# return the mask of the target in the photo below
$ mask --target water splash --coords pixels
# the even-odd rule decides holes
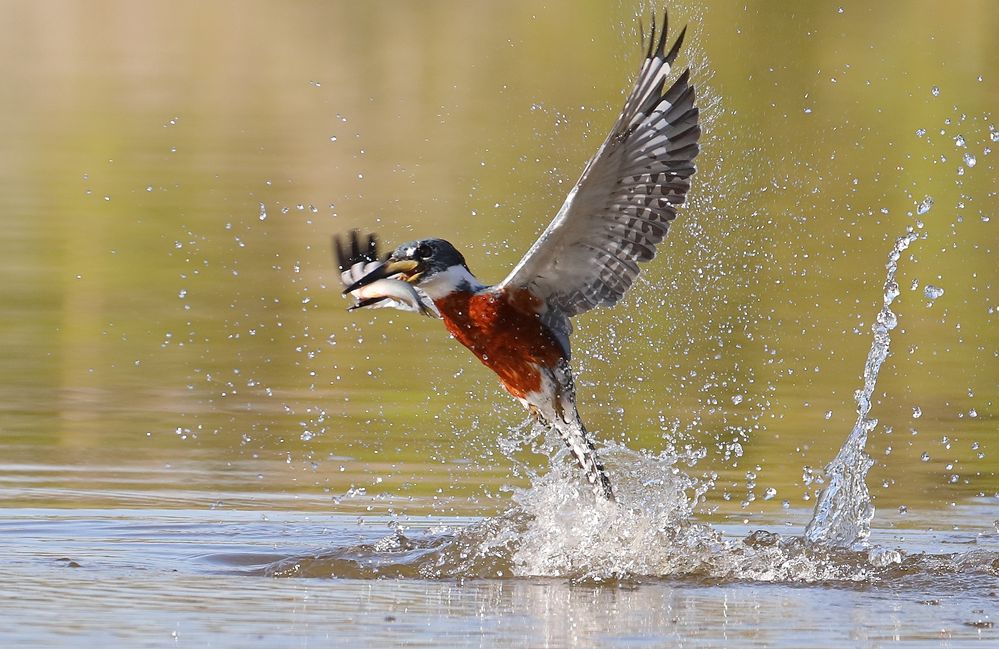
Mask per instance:
[[[944,294],[944,289],[931,284],[927,284],[924,288],[923,292],[925,297],[930,300],[934,300],[940,297]]]
[[[291,556],[251,569],[251,573],[277,577],[400,578],[436,579],[551,577],[589,583],[666,578],[736,581],[741,580],[793,583],[838,582],[870,582],[912,560],[895,551],[877,553],[819,546],[798,538],[762,531],[732,535],[693,520],[694,508],[709,485],[687,476],[680,468],[686,460],[674,456],[638,453],[618,444],[603,448],[602,455],[615,472],[620,505],[594,496],[567,461],[558,463],[545,475],[537,477],[529,489],[515,491],[512,506],[502,515],[421,530],[398,527],[391,534],[354,545],[333,548],[312,554]]]
[[[645,455],[618,445],[610,445],[601,452],[616,475],[628,478],[616,481],[620,505],[592,497],[576,476],[570,475],[564,462],[535,482],[531,489],[517,493],[513,500],[532,523],[519,532],[516,551],[512,554],[513,571],[522,575],[563,576],[597,580],[646,574],[675,574],[691,571],[690,559],[703,554],[694,550],[719,542],[717,534],[707,526],[693,522],[694,507],[709,486],[686,475],[679,467],[678,458],[669,454]]]
[[[864,367],[864,386],[855,393],[858,416],[851,434],[835,458],[826,468],[828,485],[818,499],[813,517],[805,531],[805,537],[810,543],[833,547],[852,547],[864,544],[870,534],[870,524],[874,514],[874,508],[865,478],[874,461],[864,451],[869,432],[877,426],[877,419],[867,418],[871,408],[871,401],[880,369],[889,352],[890,333],[897,325],[897,319],[890,306],[900,293],[896,277],[897,265],[901,255],[918,236],[912,230],[897,239],[888,257],[882,307],[873,326],[873,341]]]
[[[399,524],[390,534],[367,539],[360,543],[277,559],[265,554],[263,563],[233,565],[240,573],[278,577],[373,579],[387,578],[440,579],[513,579],[527,577],[551,577],[585,583],[625,582],[664,578],[714,582],[751,581],[785,583],[897,583],[906,576],[924,579],[952,574],[979,581],[999,575],[999,552],[977,548],[965,554],[931,555],[878,548],[867,550],[829,547],[767,531],[728,533],[690,519],[702,486],[681,472],[674,458],[641,454],[619,446],[603,450],[609,465],[629,472],[617,483],[623,506],[594,496],[565,463],[539,479],[529,489],[516,491],[513,505],[504,514],[475,521],[450,519],[435,527],[409,529]]]
[[[524,576],[566,577],[586,581],[635,578],[639,576],[688,574],[706,571],[705,559],[715,560],[726,543],[714,529],[692,521],[694,508],[710,485],[696,481],[680,470],[677,456],[642,454],[613,443],[602,450],[602,456],[622,479],[616,482],[620,504],[596,497],[585,485],[571,463],[558,455],[545,475],[531,474],[532,487],[514,492],[513,504],[504,514],[454,528],[441,527],[411,538],[404,530],[376,541],[309,556],[290,557],[267,566],[262,572],[270,576],[405,577],[444,579],[460,577],[501,578]]]

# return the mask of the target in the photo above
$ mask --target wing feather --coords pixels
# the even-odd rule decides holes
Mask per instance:
[[[587,165],[551,224],[498,288],[526,289],[542,299],[547,307],[540,317],[558,334],[566,338],[571,330],[568,318],[593,308],[617,303],[641,271],[637,263],[651,260],[690,188],[700,131],[689,70],[685,70],[664,92],[666,81],[681,46],[685,29],[666,53],[667,22],[664,17],[663,28],[657,39],[654,21],[646,58],[634,87],[608,137]]]

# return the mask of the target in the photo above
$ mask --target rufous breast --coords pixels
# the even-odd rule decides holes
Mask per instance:
[[[488,290],[476,293],[457,291],[435,301],[447,328],[457,340],[468,348],[484,364],[497,374],[508,391],[518,399],[541,388],[541,375],[538,367],[552,367],[564,356],[560,346],[538,315],[539,300],[526,291],[504,289],[499,291]]]

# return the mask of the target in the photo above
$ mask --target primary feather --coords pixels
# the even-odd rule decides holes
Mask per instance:
[[[566,340],[572,328],[568,318],[596,307],[616,304],[632,284],[639,273],[638,263],[648,261],[655,255],[655,246],[665,238],[671,220],[676,216],[676,207],[684,202],[695,169],[693,161],[698,152],[700,129],[688,70],[683,72],[664,93],[663,89],[685,35],[683,30],[669,51],[665,50],[667,27],[666,22],[657,41],[654,22],[646,60],[622,112],[602,146],[588,164],[548,228],[498,287],[527,290],[543,300],[547,307],[542,316],[548,326]]]

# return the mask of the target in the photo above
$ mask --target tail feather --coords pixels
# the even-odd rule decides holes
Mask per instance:
[[[557,420],[553,427],[569,449],[578,464],[583,470],[586,478],[591,487],[597,495],[611,501],[616,499],[608,474],[598,456],[590,436],[581,422],[576,417],[576,421],[565,422]]]
[[[617,501],[609,476],[598,456],[592,438],[581,420],[575,406],[575,393],[571,369],[567,361],[563,360],[547,372],[547,388],[540,393],[528,397],[527,404],[533,414],[539,421],[557,432],[584,473],[589,484],[597,496],[612,501]]]

